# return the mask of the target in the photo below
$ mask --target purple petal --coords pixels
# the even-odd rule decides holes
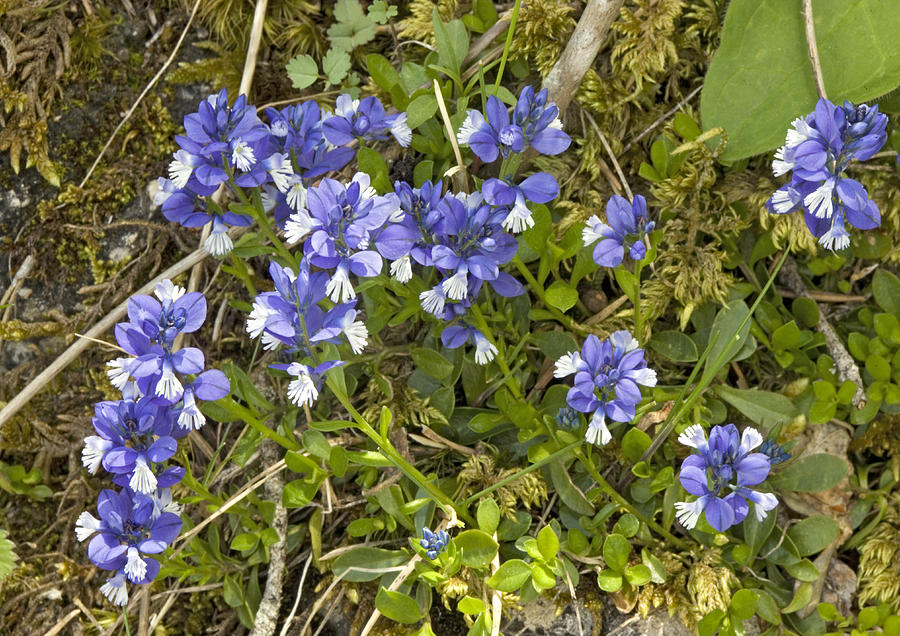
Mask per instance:
[[[369,250],[358,252],[349,257],[350,271],[360,277],[373,277],[378,275],[381,271],[383,262],[381,257],[376,251]]]
[[[147,450],[147,456],[153,463],[160,463],[164,462],[173,456],[177,450],[177,441],[171,437],[166,436],[158,438]]]
[[[200,328],[205,320],[207,309],[206,299],[201,292],[191,292],[185,294],[173,303],[176,309],[184,309],[187,313],[185,326],[180,331],[187,333],[191,333]]]
[[[749,511],[749,504],[745,499],[736,493],[731,493],[723,499],[732,509],[734,513],[734,520],[733,524],[739,524],[745,519]]]
[[[441,340],[444,346],[449,349],[455,349],[465,344],[469,339],[470,331],[466,328],[458,325],[454,325],[446,328],[441,334]]]
[[[469,146],[476,155],[485,163],[490,163],[496,160],[499,155],[499,151],[496,140],[490,133],[480,130],[472,134],[469,139]]]
[[[545,172],[541,172],[530,176],[520,183],[519,187],[529,201],[540,203],[546,203],[556,198],[559,192],[558,184],[553,176]]]
[[[213,369],[201,373],[193,382],[191,387],[197,398],[206,401],[210,401],[217,400],[227,395],[230,391],[230,385],[229,381],[223,372],[219,370]]]
[[[737,484],[750,486],[759,484],[763,482],[769,474],[771,466],[771,462],[769,457],[762,453],[750,453],[741,459],[735,467],[737,474]]]
[[[498,276],[494,279],[489,281],[489,283],[496,293],[504,297],[515,297],[523,294],[525,290],[522,284],[512,276],[504,272],[499,272]]]
[[[593,258],[594,262],[603,267],[608,267],[612,268],[617,267],[621,264],[624,259],[624,248],[622,243],[616,239],[610,238],[604,238],[595,247],[593,253]]]
[[[492,178],[486,180],[482,185],[482,193],[485,200],[492,205],[498,206],[509,205],[515,201],[516,197],[515,189],[500,179]]]
[[[539,153],[547,155],[557,155],[567,150],[571,142],[570,137],[563,131],[557,128],[548,127],[541,131],[531,139],[531,144]]]
[[[179,372],[185,374],[190,374],[199,373],[204,368],[204,356],[201,350],[192,347],[188,347],[175,352],[172,356],[173,367]]]
[[[679,476],[679,480],[686,491],[693,495],[702,496],[709,492],[706,472],[695,466],[685,466],[683,463]]]
[[[712,527],[719,532],[723,532],[733,525],[735,520],[735,512],[731,505],[730,505],[723,500],[717,497],[711,497],[705,509],[706,516],[707,520]]]

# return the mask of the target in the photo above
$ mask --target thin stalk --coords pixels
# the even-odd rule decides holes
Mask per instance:
[[[578,324],[572,319],[556,308],[547,303],[543,287],[532,274],[524,262],[517,255],[513,258],[512,262],[528,284],[531,290],[538,298],[544,306],[557,320],[571,329],[583,335],[591,334],[591,331]]]
[[[511,45],[518,16],[522,0],[516,0],[513,8],[509,27],[507,32],[507,36],[500,62],[497,77],[493,91],[495,96],[500,85]]]
[[[589,453],[585,455],[580,449],[575,451],[575,455],[587,469],[589,473],[599,486],[613,501],[643,522],[652,530],[674,545],[684,550],[689,550],[692,546],[687,542],[675,536],[656,522],[639,511],[610,485],[597,470]]]
[[[436,503],[449,513],[451,509],[456,513],[457,517],[463,520],[468,524],[474,526],[475,522],[466,509],[458,505],[405,459],[395,448],[372,427],[352,405],[344,391],[339,388],[330,376],[326,382],[335,396],[355,421],[359,429],[377,445],[382,454],[415,483],[429,493]]]
[[[471,310],[471,314],[475,319],[476,324],[486,339],[497,348],[497,353],[495,359],[504,375],[507,379],[505,383],[516,399],[522,398],[522,391],[517,380],[514,377],[505,357],[505,343],[500,342],[501,347],[491,334],[490,329],[478,305],[473,303]]]
[[[127,636],[131,636],[131,632],[127,614],[127,605],[122,607],[122,613],[125,630]]]
[[[643,342],[643,326],[644,318],[642,314],[640,301],[641,291],[641,281],[640,279],[643,266],[642,260],[635,263],[634,278],[634,297],[632,300],[634,312],[635,336],[639,342]]]

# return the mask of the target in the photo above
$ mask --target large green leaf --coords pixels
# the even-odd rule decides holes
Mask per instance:
[[[784,143],[785,133],[792,120],[813,111],[817,96],[807,49],[801,0],[732,0],[726,16],[720,48],[710,64],[701,98],[701,114],[705,129],[723,126],[728,134],[728,144],[722,155],[723,160],[733,161],[772,149]],[[900,76],[900,48],[895,43],[900,27],[900,14],[896,0],[812,0],[814,22],[824,81],[829,98],[837,104],[846,99],[861,102],[883,95],[896,87]]]

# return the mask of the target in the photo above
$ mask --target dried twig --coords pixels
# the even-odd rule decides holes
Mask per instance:
[[[811,0],[803,0],[803,6],[805,33],[808,47],[808,51],[814,75],[817,91],[820,97],[827,99],[827,97],[819,55],[816,41],[814,19]]]
[[[825,312],[819,307],[819,320],[816,326],[817,330],[825,336],[825,345],[834,361],[838,376],[842,382],[848,380],[854,382],[856,389],[851,402],[854,407],[860,409],[865,407],[866,399],[862,380],[859,369],[854,360],[825,316]],[[785,261],[779,275],[786,288],[799,297],[811,298],[797,268],[796,262],[789,256]]]
[[[574,96],[585,74],[592,64],[598,53],[609,28],[618,15],[625,0],[591,0],[587,5],[559,59],[544,80],[543,86],[548,89],[550,97],[559,107],[560,113],[564,112]]]

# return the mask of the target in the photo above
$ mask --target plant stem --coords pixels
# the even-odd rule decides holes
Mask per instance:
[[[684,550],[689,550],[691,546],[688,542],[675,536],[656,522],[639,511],[607,482],[595,467],[589,451],[586,455],[579,449],[575,451],[575,455],[582,463],[599,486],[613,501],[643,522],[651,529],[674,545]]]
[[[641,291],[641,273],[643,266],[643,260],[635,262],[634,279],[634,297],[632,300],[634,313],[635,337],[639,342],[643,342],[643,326],[644,318],[641,311],[640,301]]]
[[[522,0],[516,0],[513,8],[509,27],[508,27],[506,40],[503,52],[501,58],[497,76],[493,91],[495,96],[501,83],[506,62],[511,46],[515,28]]]
[[[127,605],[122,608],[122,613],[125,630],[127,636],[131,636],[130,627],[127,614]]]
[[[592,332],[579,324],[559,310],[547,303],[543,287],[532,274],[526,265],[517,255],[511,261],[528,284],[531,290],[538,298],[547,310],[560,322],[566,326],[582,335],[587,335]]]
[[[327,382],[333,393],[355,421],[359,429],[377,445],[382,454],[415,483],[429,493],[436,503],[442,507],[449,514],[451,508],[458,517],[471,526],[475,526],[475,522],[464,507],[458,505],[405,459],[392,445],[373,428],[351,404],[347,395],[329,376]]]
[[[473,303],[470,311],[479,329],[487,340],[498,349],[495,359],[506,378],[505,383],[516,399],[522,398],[522,391],[517,380],[514,377],[505,357],[505,344],[501,343],[502,347],[498,345],[491,334],[490,329],[478,305]]]

